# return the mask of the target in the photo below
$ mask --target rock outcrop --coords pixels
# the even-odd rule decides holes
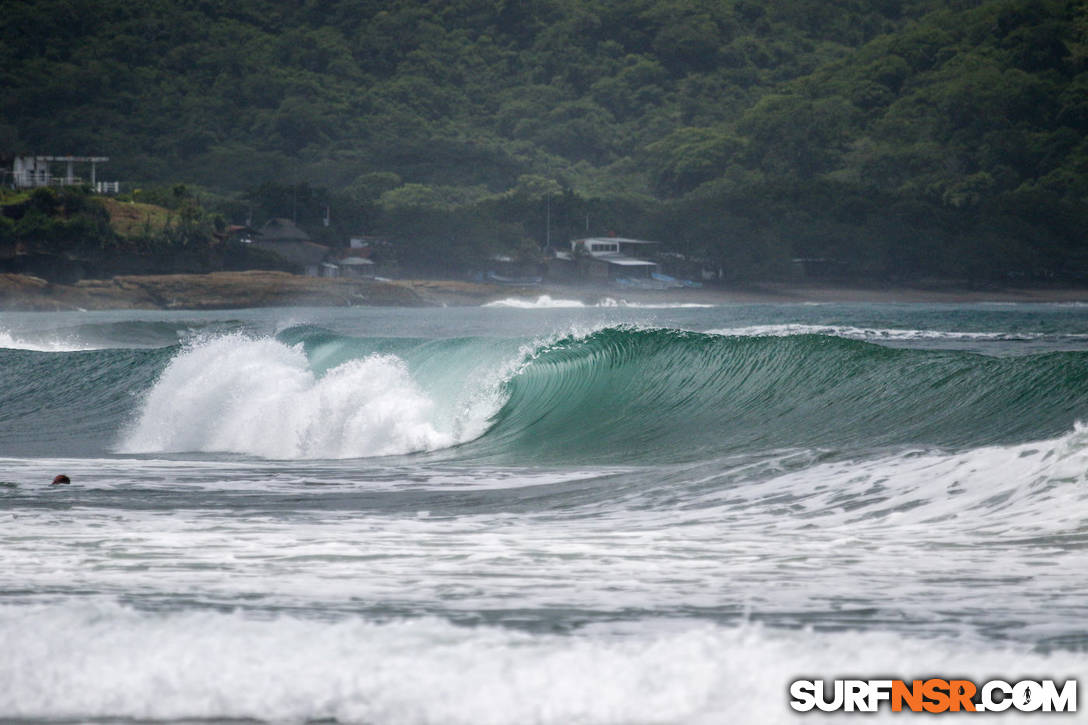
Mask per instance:
[[[421,306],[429,303],[408,284],[370,280],[316,278],[269,271],[246,271],[197,274],[119,276],[108,280],[84,280],[71,285],[55,284],[36,277],[11,274],[0,274],[0,309],[19,310],[130,309],[222,309],[254,307],[301,306]]]

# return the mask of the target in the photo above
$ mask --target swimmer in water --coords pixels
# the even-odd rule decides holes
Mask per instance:
[[[61,474],[56,476],[53,480],[51,485],[66,484],[70,484],[71,482],[70,478],[67,475]]]

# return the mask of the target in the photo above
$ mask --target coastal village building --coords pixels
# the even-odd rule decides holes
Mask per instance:
[[[260,237],[260,232],[253,228],[247,225],[232,224],[227,226],[223,232],[215,235],[222,240],[229,240],[239,242],[245,244],[250,244]]]
[[[505,254],[498,254],[490,256],[485,263],[484,280],[499,284],[521,286],[530,286],[539,285],[543,279],[544,266],[540,256],[527,256],[523,253],[516,256]]]
[[[264,224],[259,231],[240,225],[228,227],[227,234],[258,249],[271,252],[302,271],[307,276],[335,278],[364,278],[373,277],[379,269],[388,268],[394,262],[391,243],[383,237],[357,236],[350,238],[348,247],[333,249],[326,245],[313,242],[309,234],[288,218],[273,218]]]
[[[291,220],[283,218],[272,218],[260,229],[260,236],[255,238],[252,245],[256,248],[274,253],[290,263],[302,269],[307,276],[321,276],[323,271],[321,266],[329,252],[329,247],[312,242],[308,234],[300,228]]]
[[[334,252],[323,266],[322,276],[354,278],[374,277],[378,272],[387,273],[395,267],[394,245],[386,237],[367,235],[356,235],[349,238],[348,247]]]
[[[339,269],[339,276],[349,278],[355,278],[372,277],[374,273],[375,262],[370,259],[356,255],[350,255],[342,257],[335,262]]]
[[[98,182],[97,177],[97,164],[108,162],[109,157],[84,156],[29,155],[16,155],[11,158],[11,185],[17,189],[23,189],[50,186],[71,186],[85,183],[85,179],[75,174],[75,164],[89,164],[89,184],[100,193],[118,192],[118,182]],[[53,164],[64,163],[64,175],[55,175]]]
[[[651,278],[658,270],[658,264],[640,257],[656,253],[659,242],[617,237],[595,237],[571,241],[571,254],[582,276],[592,279],[607,280]]]

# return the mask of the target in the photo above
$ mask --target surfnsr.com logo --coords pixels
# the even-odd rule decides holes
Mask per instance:
[[[877,679],[796,680],[790,684],[790,706],[797,711],[849,712],[872,713],[887,705],[894,713],[903,711],[933,713],[960,712],[1002,712],[1012,710],[1023,712],[1077,712],[1077,681],[1070,679],[1060,685],[1054,680],[1023,680],[1012,683],[1002,680],[991,680],[979,685],[969,680],[931,678],[924,680]]]

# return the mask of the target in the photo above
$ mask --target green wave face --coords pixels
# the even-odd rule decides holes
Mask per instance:
[[[116,349],[55,353],[0,349],[0,455],[94,455],[108,449],[139,400],[139,395],[153,384],[158,373],[178,350],[174,347],[153,349]]]
[[[240,336],[216,339],[216,348],[195,345],[147,350],[122,349],[59,353],[0,350],[0,455],[107,452],[140,414],[142,400],[166,394],[164,420],[140,420],[150,435],[161,422],[179,441],[214,422],[213,415],[191,401],[211,379],[221,386],[214,399],[214,415],[246,422],[248,397],[284,396],[282,380],[291,380],[300,405],[287,398],[277,409],[282,417],[307,409],[306,430],[341,457],[368,456],[367,447],[341,438],[398,424],[396,420],[361,421],[368,398],[354,396],[353,379],[366,384],[370,373],[358,368],[351,378],[344,371],[376,356],[403,364],[403,373],[384,363],[381,369],[412,395],[414,421],[427,425],[432,448],[407,447],[402,453],[422,452],[445,459],[519,464],[640,463],[690,461],[793,447],[824,448],[845,452],[900,445],[973,446],[1048,438],[1066,432],[1088,411],[1088,354],[1076,352],[997,358],[959,352],[896,349],[829,336],[733,337],[671,330],[612,327],[544,342],[476,337],[455,339],[351,338],[313,327],[296,327],[260,343]],[[161,450],[254,453],[242,439],[242,444]],[[191,380],[173,367],[196,352],[206,357],[189,361]],[[255,411],[252,423],[256,437],[267,424]],[[223,361],[217,350],[236,356],[245,369]],[[389,390],[378,390],[388,418]],[[343,430],[318,430],[350,419]],[[307,457],[304,447],[282,457]],[[281,457],[265,446],[256,455]],[[239,436],[225,430],[223,439],[238,442]],[[339,375],[338,388],[321,381]],[[223,379],[235,374],[237,389]]]
[[[998,359],[963,353],[900,350],[828,336],[758,337],[725,337],[677,331],[612,328],[581,338],[569,337],[541,349],[507,384],[509,397],[485,437],[468,447],[474,453],[511,459],[628,462],[695,460],[723,454],[799,446],[827,446],[844,449],[914,443],[959,446],[1038,438],[1068,431],[1088,400],[1088,356],[1076,352]]]

